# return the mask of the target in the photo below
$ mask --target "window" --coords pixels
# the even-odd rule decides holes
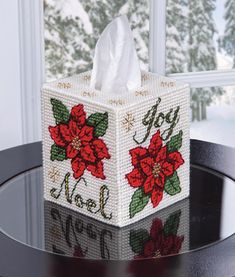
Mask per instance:
[[[235,4],[234,0],[221,1],[209,0],[167,0],[166,17],[166,73],[173,73],[189,72],[215,70],[231,69],[235,67],[235,26],[234,22]]]
[[[104,27],[116,16],[124,13],[128,15],[135,38],[137,50],[142,68],[151,70],[160,74],[166,74],[174,78],[192,84],[191,94],[192,137],[224,144],[235,146],[235,139],[233,139],[233,131],[231,126],[235,126],[235,117],[232,111],[235,107],[234,97],[235,91],[235,0],[128,0],[120,0],[116,1],[108,0],[103,1],[83,0],[44,0],[45,44],[45,57],[46,79],[49,80],[91,69],[93,52],[97,40]],[[203,131],[209,127],[213,129],[210,133]],[[224,128],[222,132],[218,132],[219,128]]]
[[[137,52],[143,69],[148,69],[148,56],[149,28],[149,3],[145,0],[135,0],[127,1],[123,0],[115,1],[109,0],[105,1],[73,0],[44,0],[44,7],[45,29],[45,45],[46,67],[46,76],[48,80],[89,70],[92,68],[92,60],[94,48],[99,36],[108,23],[115,17],[122,14],[127,14],[131,25],[136,43]]]
[[[177,79],[190,83],[192,87],[191,92],[191,137],[194,138],[210,141],[235,147],[235,137],[234,133],[235,119],[235,104],[234,100],[235,96],[235,21],[235,0],[166,0],[165,19],[166,24],[165,43],[165,73]]]
[[[234,129],[235,125],[235,86],[226,86],[224,87],[212,87],[192,89],[192,100],[195,96],[195,99],[191,101],[192,106],[191,109],[191,117],[192,121],[191,126],[191,138],[210,141],[216,143],[224,144],[235,148],[235,133]],[[207,101],[205,101],[201,98],[208,97]],[[207,102],[209,100],[209,104],[206,109]]]

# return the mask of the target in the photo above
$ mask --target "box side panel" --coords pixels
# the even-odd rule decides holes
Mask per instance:
[[[43,91],[42,107],[43,111],[43,159],[44,181],[44,198],[71,209],[106,223],[116,225],[118,215],[117,210],[118,200],[117,196],[118,192],[117,185],[116,167],[115,128],[115,114],[110,110],[100,105],[89,103],[77,97],[67,96],[66,93],[60,93]],[[81,114],[85,115],[85,120],[80,121]],[[75,116],[72,115],[72,108],[76,109]],[[76,127],[71,123],[71,121],[75,121]]]
[[[119,148],[118,159],[120,160],[118,172],[119,176],[122,204],[122,216],[121,225],[124,226],[139,220],[186,197],[189,195],[189,153],[190,149],[189,124],[189,87],[186,86],[182,89],[176,90],[171,93],[164,94],[157,96],[153,99],[145,100],[140,104],[132,106],[119,112]]]

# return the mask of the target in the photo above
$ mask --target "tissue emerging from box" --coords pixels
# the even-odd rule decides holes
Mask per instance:
[[[132,92],[121,94],[107,93],[89,88],[91,72],[87,72],[44,85],[42,98],[43,124],[43,152],[45,199],[49,200],[104,222],[118,226],[123,226],[139,220],[190,195],[189,194],[189,86],[152,73],[142,72],[142,86]]]
[[[102,33],[96,45],[90,84],[91,88],[99,90],[106,93],[116,93],[114,94],[126,93],[141,86],[141,73],[133,36],[126,14],[116,18],[110,23],[106,27]]]

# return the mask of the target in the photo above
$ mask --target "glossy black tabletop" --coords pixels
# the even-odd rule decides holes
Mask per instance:
[[[39,249],[68,256],[98,259],[115,259],[119,260],[147,258],[166,256],[199,249],[227,238],[235,232],[235,219],[230,211],[234,205],[235,193],[235,183],[229,178],[210,170],[192,164],[191,169],[191,192],[190,197],[158,212],[136,223],[123,228],[118,228],[102,223],[56,204],[43,199],[43,179],[41,167],[23,173],[9,181],[0,189],[0,208],[1,230],[13,239]]]
[[[122,228],[117,228],[99,222],[53,203],[43,200],[43,183],[41,163],[41,147],[39,143],[20,147],[0,153],[1,174],[0,179],[0,276],[148,276],[235,276],[235,217],[233,213],[235,205],[235,190],[234,175],[235,157],[234,150],[216,145],[197,141],[193,141],[191,147],[191,158],[190,197],[136,223]]]

